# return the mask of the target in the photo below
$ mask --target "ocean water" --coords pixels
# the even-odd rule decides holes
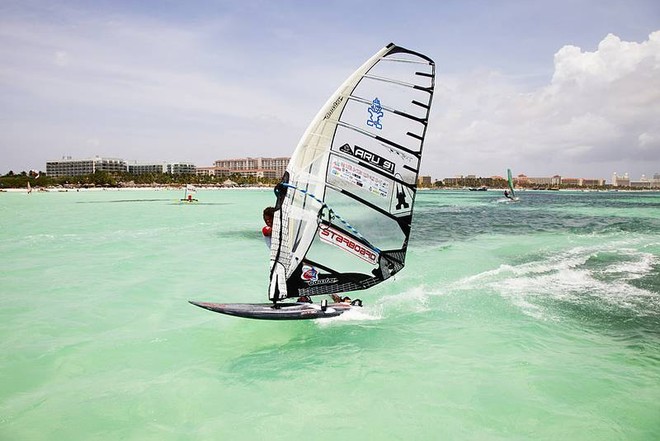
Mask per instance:
[[[521,203],[508,204],[495,192],[428,191],[419,192],[406,268],[393,279],[360,294],[365,308],[325,321],[267,322],[223,316],[191,306],[186,301],[266,302],[268,252],[260,236],[261,210],[275,200],[269,190],[200,190],[197,204],[178,204],[182,191],[108,191],[0,193],[0,440],[660,440],[660,193],[520,192]]]

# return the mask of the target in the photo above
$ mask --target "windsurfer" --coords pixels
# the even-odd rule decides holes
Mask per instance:
[[[336,303],[342,303],[349,304],[352,306],[362,306],[362,302],[361,299],[357,299],[353,300],[350,297],[346,296],[342,297],[337,294],[331,294],[332,300]]]
[[[262,233],[267,244],[270,247],[273,220],[275,208],[273,207],[266,207],[263,211],[263,218],[265,225],[262,229]]]
[[[273,233],[273,216],[275,212],[275,207],[266,207],[263,214],[265,226],[261,229],[261,233],[266,237],[270,237]]]
[[[513,198],[510,194],[508,190],[505,190],[504,192],[504,196],[509,199],[513,200]]]

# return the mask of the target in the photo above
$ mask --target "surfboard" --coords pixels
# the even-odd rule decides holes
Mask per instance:
[[[321,305],[312,303],[279,303],[275,304],[271,303],[254,304],[240,303],[214,303],[190,301],[193,305],[215,312],[227,315],[245,318],[268,320],[295,320],[314,319],[336,317],[351,309],[351,305],[343,303],[331,304],[324,309]]]

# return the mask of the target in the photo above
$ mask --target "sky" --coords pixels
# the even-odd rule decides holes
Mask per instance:
[[[612,173],[628,173],[633,180],[660,172],[660,3],[656,0],[506,0],[384,1],[342,0],[310,1],[194,0],[92,1],[0,0],[0,173],[45,169],[46,162],[68,156],[81,159],[98,156],[140,161],[184,161],[210,167],[215,160],[249,156],[290,156],[308,124],[335,89],[370,56],[390,42],[424,53],[436,61],[436,87],[420,173],[437,178],[473,174],[480,176],[505,175],[507,167],[517,174],[611,179]]]

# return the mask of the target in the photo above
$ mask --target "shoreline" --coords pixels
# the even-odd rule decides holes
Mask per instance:
[[[78,192],[121,191],[184,191],[187,186],[172,186],[147,186],[111,187],[33,187],[30,192],[37,193],[55,193]],[[523,193],[528,192],[596,192],[609,193],[626,192],[624,193],[660,192],[660,189],[602,189],[580,188],[572,188],[552,190],[538,189],[529,189],[521,188],[514,191]],[[195,186],[195,191],[204,191],[209,190],[213,191],[232,190],[253,190],[272,191],[273,186],[236,186],[232,187],[214,186]],[[492,193],[503,192],[507,188],[490,188],[486,191],[473,192],[466,188],[432,188],[422,187],[416,189],[419,191],[457,191],[481,194],[490,192]],[[0,189],[0,193],[28,193],[28,188],[6,188]]]
[[[89,188],[81,187],[66,188],[62,187],[33,187],[31,190],[32,193],[55,193],[78,192],[95,192],[106,191],[110,192],[121,191],[175,191],[179,192],[185,190],[185,186],[158,187],[152,186],[146,187],[87,187]],[[257,186],[243,187],[217,187],[213,186],[207,187],[199,187],[195,186],[195,191],[208,190],[216,191],[217,190],[267,190],[272,191],[272,187],[261,187]],[[23,193],[28,193],[28,188],[8,188],[4,189],[0,189],[0,192]]]

